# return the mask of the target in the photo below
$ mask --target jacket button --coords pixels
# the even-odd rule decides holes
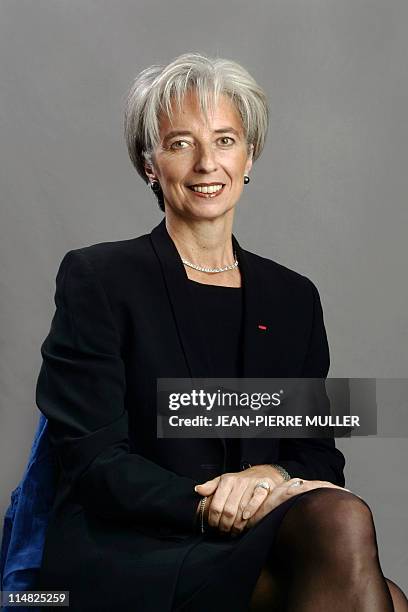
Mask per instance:
[[[245,470],[251,467],[251,464],[249,462],[243,461],[241,464],[241,470]]]

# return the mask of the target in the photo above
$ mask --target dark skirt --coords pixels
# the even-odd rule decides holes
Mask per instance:
[[[224,612],[232,610],[236,612],[248,612],[251,598],[263,566],[273,557],[275,540],[278,529],[287,511],[302,497],[311,491],[305,491],[286,500],[262,519],[257,525],[235,538],[214,533],[206,533],[191,550],[185,559],[179,575],[174,601],[174,612],[206,612],[210,609],[214,612]]]
[[[207,612],[248,612],[252,595],[262,569],[274,556],[274,542],[280,525],[288,510],[312,491],[305,491],[286,500],[262,519],[259,523],[236,538],[213,531],[180,541],[170,539],[164,540],[142,534],[130,524],[110,524],[104,520],[80,512],[53,524],[46,542],[39,582],[37,590],[70,591],[70,610],[77,612],[111,612],[116,609],[125,612]],[[57,608],[53,606],[40,609],[48,612]]]

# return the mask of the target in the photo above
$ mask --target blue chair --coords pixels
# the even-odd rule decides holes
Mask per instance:
[[[11,502],[6,512],[4,519],[0,558],[0,591],[17,591],[36,590],[36,583],[41,564],[46,531],[52,506],[55,498],[58,473],[57,464],[55,453],[51,447],[47,433],[48,422],[45,416],[41,414],[31,449],[29,460],[22,478],[17,487],[11,492]],[[15,609],[7,606],[2,608],[5,611]],[[31,612],[37,608],[27,607]]]

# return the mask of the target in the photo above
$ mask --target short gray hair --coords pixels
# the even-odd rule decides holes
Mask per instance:
[[[167,65],[153,65],[143,70],[135,79],[126,97],[125,103],[124,134],[130,158],[138,173],[147,184],[148,180],[143,163],[152,164],[153,153],[160,140],[159,129],[159,117],[162,110],[171,120],[172,114],[171,105],[174,99],[180,109],[186,91],[195,89],[201,110],[207,121],[209,112],[216,105],[220,94],[227,95],[235,106],[242,120],[244,133],[248,146],[253,145],[253,161],[259,157],[263,149],[268,129],[269,114],[266,94],[245,68],[233,61],[220,58],[212,58],[199,53],[187,53],[179,56]],[[158,197],[160,209],[164,210],[163,195],[159,192]]]

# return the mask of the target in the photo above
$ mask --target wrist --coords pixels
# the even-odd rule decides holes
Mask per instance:
[[[248,464],[249,467],[245,469],[251,470],[253,468],[262,467],[267,469],[269,473],[271,472],[270,468],[273,468],[272,475],[273,479],[279,484],[292,478],[285,468],[278,464],[263,464],[258,466],[254,465]]]
[[[274,468],[275,473],[279,475],[280,478],[280,482],[284,482],[290,480],[291,478],[290,474],[289,474],[285,468],[278,464],[270,464],[269,463],[270,467]]]

